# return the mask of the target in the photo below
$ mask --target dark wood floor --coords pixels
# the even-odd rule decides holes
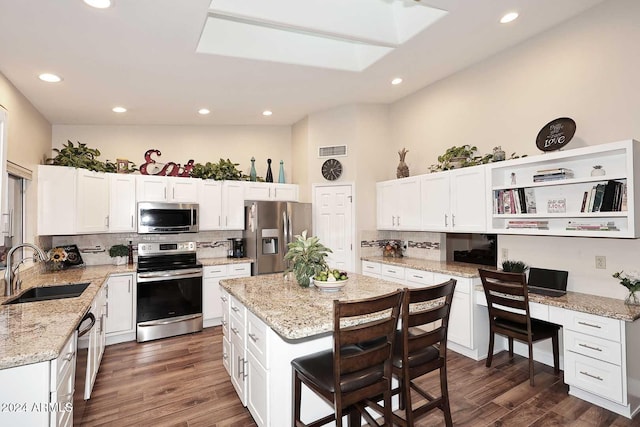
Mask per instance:
[[[201,333],[139,344],[132,342],[107,347],[95,385],[92,398],[88,403],[82,426],[207,426],[211,427],[232,426],[255,426],[250,414],[240,403],[221,362],[222,344],[221,327],[207,329]],[[454,424],[458,426],[574,426],[578,427],[605,426],[640,426],[640,420],[631,421],[569,395],[561,377],[554,377],[552,368],[536,363],[536,387],[529,387],[527,372],[527,359],[518,356],[511,361],[504,352],[497,355],[491,368],[486,368],[483,361],[479,362],[449,352],[448,379]],[[440,413],[435,411],[419,421],[418,426],[444,426]],[[438,381],[427,377],[422,382],[429,385]]]

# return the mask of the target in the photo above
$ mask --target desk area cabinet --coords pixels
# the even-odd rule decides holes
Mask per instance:
[[[562,334],[563,350],[561,354],[565,383],[569,385],[569,394],[629,418],[640,411],[640,361],[636,355],[640,344],[640,321],[632,321],[640,316],[640,310],[635,311],[636,315],[619,300],[591,295],[569,292],[561,300],[530,294],[530,310],[532,318],[548,321],[562,326]],[[534,359],[551,366],[550,356],[534,345]],[[477,305],[486,306],[486,299],[482,289],[479,287],[475,290]],[[602,310],[603,314],[595,314],[562,307],[561,305],[592,311]],[[519,353],[517,346],[514,350]]]

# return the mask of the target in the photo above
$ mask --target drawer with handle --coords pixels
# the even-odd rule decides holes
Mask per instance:
[[[563,336],[565,349],[569,351],[587,356],[617,365],[621,365],[622,361],[622,347],[619,342],[611,341],[597,337],[569,330],[565,330]]]
[[[564,378],[566,383],[570,385],[600,396],[620,404],[626,405],[626,395],[623,395],[622,379],[622,369],[620,366],[608,363],[575,353],[571,351],[566,351],[564,363]]]
[[[565,329],[571,330],[582,333],[603,338],[614,341],[621,341],[621,328],[620,321],[616,319],[585,313],[568,310],[565,310],[565,317],[563,325]]]
[[[381,274],[383,279],[388,280],[399,283],[404,284],[405,280],[405,268],[401,267],[386,265],[381,266]]]
[[[408,268],[405,268],[405,279],[408,285],[413,286],[428,286],[434,284],[434,276],[433,272],[426,271]]]
[[[269,369],[268,363],[267,334],[267,325],[252,313],[248,311],[247,320],[247,348],[265,369]]]
[[[365,274],[377,275],[378,277],[381,273],[381,265],[378,263],[376,263],[368,261],[362,261],[362,273]]]

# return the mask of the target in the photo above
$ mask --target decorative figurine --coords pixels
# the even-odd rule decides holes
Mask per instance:
[[[251,159],[250,179],[250,181],[255,182],[257,179],[257,175],[255,167],[255,159],[253,156]]]
[[[280,160],[280,164],[279,173],[278,183],[285,183],[285,178],[284,171],[283,160]]]
[[[398,152],[400,159],[400,160],[399,164],[397,168],[397,178],[402,178],[409,177],[409,169],[405,162],[405,157],[408,152],[409,151],[404,148]]]
[[[265,179],[266,182],[273,182],[273,177],[271,168],[271,164],[272,160],[271,159],[267,159],[268,167],[267,166],[267,171]]]

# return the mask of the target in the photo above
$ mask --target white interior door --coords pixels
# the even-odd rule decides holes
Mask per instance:
[[[318,236],[323,244],[333,251],[328,258],[328,263],[330,267],[346,271],[354,271],[353,220],[352,185],[328,185],[326,186],[316,186],[314,190],[313,215],[314,235]]]

